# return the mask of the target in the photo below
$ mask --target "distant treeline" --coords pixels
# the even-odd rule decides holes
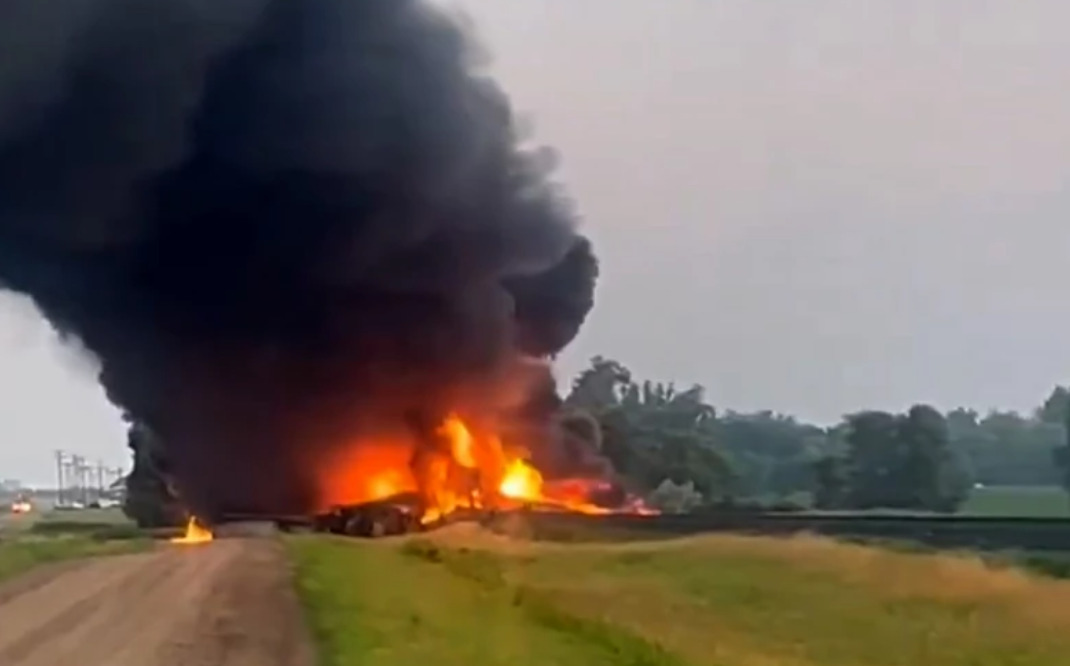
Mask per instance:
[[[946,413],[920,403],[901,415],[877,410],[850,414],[833,427],[820,427],[771,410],[752,413],[721,412],[706,402],[703,387],[695,385],[682,389],[670,384],[637,380],[623,364],[597,356],[573,383],[565,404],[586,420],[592,415],[601,424],[600,448],[634,489],[647,492],[682,511],[700,504],[730,500],[811,501],[823,508],[888,508],[954,511],[975,484],[1019,486],[1066,486],[1069,455],[1066,424],[1070,408],[1070,391],[1060,385],[1030,414],[994,410],[985,414],[962,407]]]

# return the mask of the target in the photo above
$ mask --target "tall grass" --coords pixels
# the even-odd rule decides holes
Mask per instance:
[[[719,536],[619,544],[540,544],[469,530],[447,530],[428,539],[370,544],[309,539],[292,541],[310,610],[336,664],[404,664],[420,644],[435,643],[436,663],[539,663],[573,664],[608,663],[761,666],[983,666],[1064,666],[1070,651],[1070,585],[964,556],[896,552],[810,537],[783,539]],[[371,657],[358,647],[342,652],[335,645],[365,634],[409,644],[394,649],[393,659]],[[401,641],[398,617],[419,616],[422,631]],[[461,640],[481,641],[479,649],[456,647]]]

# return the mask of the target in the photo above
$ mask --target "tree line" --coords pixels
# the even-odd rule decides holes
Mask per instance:
[[[953,512],[959,508],[975,485],[1034,486],[1062,485],[1070,491],[1070,389],[1059,386],[1030,414],[993,410],[984,414],[962,407],[946,413],[921,403],[903,413],[869,410],[847,415],[831,428],[815,425],[772,411],[722,413],[706,402],[704,389],[697,384],[681,389],[673,384],[639,380],[620,362],[596,356],[574,381],[565,400],[566,407],[601,425],[601,450],[633,490],[647,494],[671,510],[742,502],[809,505],[825,509],[860,509],[883,508]]]
[[[959,508],[975,485],[1070,487],[1070,388],[1059,386],[1030,414],[994,410],[984,414],[962,407],[943,413],[928,405],[915,405],[904,413],[870,410],[849,414],[834,426],[818,426],[775,411],[721,412],[707,402],[704,389],[699,384],[681,388],[673,384],[638,379],[620,362],[596,356],[573,382],[564,400],[561,422],[572,434],[596,446],[617,472],[621,484],[669,512],[743,505],[780,508],[863,509],[881,508],[953,512]],[[168,480],[167,460],[151,431],[132,423],[128,435],[136,464],[127,479],[126,512],[144,525],[179,523],[185,512]]]

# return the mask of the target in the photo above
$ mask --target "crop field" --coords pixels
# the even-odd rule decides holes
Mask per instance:
[[[301,596],[325,664],[383,666],[408,664],[613,665],[839,666],[1063,665],[1070,650],[1070,584],[991,566],[967,557],[900,553],[809,537],[781,539],[721,535],[628,544],[537,544],[459,528],[427,538],[374,542],[299,537],[288,540]]]
[[[1056,487],[997,486],[974,489],[960,512],[961,514],[1006,517],[1063,517],[1070,518],[1070,496],[1064,489]]]

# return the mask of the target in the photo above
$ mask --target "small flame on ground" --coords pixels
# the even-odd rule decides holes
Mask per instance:
[[[195,517],[191,517],[188,521],[184,535],[170,539],[171,543],[180,544],[200,544],[212,541],[214,537],[212,531],[199,524]]]

